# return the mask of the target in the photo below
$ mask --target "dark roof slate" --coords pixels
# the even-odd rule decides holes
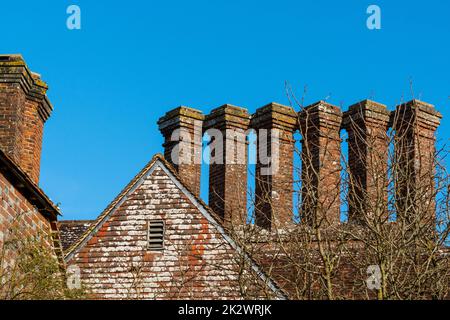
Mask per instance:
[[[93,220],[68,220],[64,221],[58,221],[58,225],[60,233],[61,243],[64,251],[66,251],[72,244],[78,240],[89,227],[92,224]]]

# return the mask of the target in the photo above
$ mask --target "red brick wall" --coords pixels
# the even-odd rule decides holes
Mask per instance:
[[[2,115],[0,118],[0,145],[3,151],[18,162],[22,154],[23,143],[22,145],[23,138],[21,122],[23,117],[23,109],[25,105],[26,98],[24,93],[19,84],[10,84],[0,83],[0,114]]]
[[[295,145],[294,133],[298,128],[298,117],[296,112],[292,108],[274,103],[272,103],[257,110],[252,117],[251,124],[252,128],[256,130],[257,135],[257,159],[255,179],[255,223],[264,228],[282,228],[293,223],[293,191],[294,157],[294,143]],[[269,165],[267,163],[266,157],[270,157],[271,161]],[[267,149],[267,153],[261,151]],[[271,167],[270,171],[266,170]]]
[[[160,130],[164,137],[164,153],[165,159],[171,163],[184,183],[189,187],[192,192],[198,196],[200,195],[201,170],[202,152],[202,125],[204,117],[202,113],[194,109],[186,107],[180,107],[166,113],[158,122]],[[173,153],[178,156],[172,160]]]
[[[406,215],[404,218],[409,219],[408,215],[415,213],[421,214],[426,211],[426,216],[422,217],[426,221],[434,222],[435,214],[435,179],[435,172],[437,164],[435,156],[436,146],[435,148],[436,138],[435,133],[441,121],[442,115],[435,110],[434,106],[417,100],[412,100],[410,102],[397,106],[393,120],[393,129],[395,130],[396,138],[395,151],[398,165],[394,169],[396,172],[396,187],[397,205],[399,213]]]
[[[44,123],[50,115],[52,108],[46,96],[47,86],[40,78],[40,76],[31,72],[20,55],[12,55],[8,56],[2,56],[0,63],[0,115],[0,146],[5,153],[9,155],[34,182],[38,185],[40,170],[40,163]]]
[[[21,169],[27,173],[33,181],[37,184],[39,180],[40,170],[40,163],[43,133],[44,120],[39,114],[38,109],[39,107],[37,102],[26,99],[25,94],[18,84],[0,84],[0,111],[3,117],[0,117],[0,146],[6,153],[20,165]]]
[[[77,265],[81,270],[82,283],[91,291],[94,298],[109,299],[141,298],[148,299],[231,299],[240,297],[236,279],[235,265],[233,259],[234,249],[208,221],[160,167],[156,167],[154,171],[148,175],[139,187],[113,212],[109,218],[86,244],[67,261],[67,265]],[[147,222],[153,219],[164,219],[166,227],[164,252],[147,251]]]
[[[42,119],[38,112],[38,104],[33,101],[27,100],[25,104],[24,113],[24,122],[22,123],[23,141],[22,153],[20,163],[23,170],[30,175],[31,179],[37,184],[39,182],[40,170],[40,165],[42,146],[44,123],[44,119]]]
[[[39,236],[39,239],[43,240],[50,245],[53,245],[51,238],[52,230],[51,223],[31,204],[24,197],[20,192],[16,190],[6,178],[0,173],[0,192],[1,198],[0,209],[0,249],[3,248],[3,242],[11,238],[11,230],[16,233],[16,232],[25,239],[31,237]]]
[[[349,189],[349,221],[354,222],[361,222],[360,214],[364,211],[368,211],[372,214],[379,212],[386,213],[384,218],[387,218],[388,182],[388,148],[389,142],[388,129],[390,117],[390,113],[384,105],[369,100],[365,100],[350,107],[344,116],[344,126],[348,134],[348,166],[352,188]]]
[[[322,221],[331,224],[339,224],[340,220],[340,191],[341,157],[341,146],[340,131],[342,119],[342,113],[339,107],[321,101],[305,108],[299,115],[300,125],[300,132],[302,136],[302,204],[301,213],[306,222],[311,224],[314,220],[323,227]]]
[[[209,170],[209,206],[215,212],[224,219],[224,224],[228,227],[235,226],[239,226],[246,222],[247,214],[247,166],[248,152],[246,135],[250,121],[250,116],[245,108],[238,107],[227,104],[213,110],[205,117],[204,130],[214,129],[221,133],[221,139],[214,142],[217,145],[211,153],[215,159],[219,159],[218,163],[211,163]]]

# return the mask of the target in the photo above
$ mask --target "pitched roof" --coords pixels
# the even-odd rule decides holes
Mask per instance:
[[[185,186],[171,164],[160,154],[156,154],[152,159],[130,182],[120,193],[85,231],[68,249],[65,254],[65,262],[70,261],[75,254],[87,243],[108,219],[112,214],[141,184],[157,167],[161,168],[169,177],[172,181],[185,195],[200,212],[216,229],[223,237],[238,253],[243,254],[245,258],[251,265],[253,270],[261,279],[280,299],[286,299],[287,295],[283,292],[273,280],[267,276],[263,270],[227,232],[224,228],[219,217],[198,197]]]
[[[63,250],[65,251],[75,242],[79,239],[93,222],[93,220],[66,220],[64,221],[58,221],[58,225],[60,233],[61,242]]]

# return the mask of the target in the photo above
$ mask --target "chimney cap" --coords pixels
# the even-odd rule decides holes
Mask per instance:
[[[406,122],[410,121],[411,118],[415,116],[421,123],[425,124],[431,128],[436,129],[440,124],[442,118],[442,114],[435,109],[434,105],[415,99],[407,102],[399,105],[396,107],[396,111],[392,113],[391,118],[392,127],[396,128]]]
[[[379,123],[380,125],[384,125],[384,123],[389,123],[390,119],[391,112],[387,109],[386,105],[370,100],[366,99],[354,104],[349,107],[348,111],[344,112],[342,127],[348,129],[354,121],[360,120],[363,121],[369,121],[372,123]]]
[[[409,109],[411,110],[418,109],[416,110],[422,111],[429,114],[429,115],[434,116],[440,119],[442,118],[442,114],[436,110],[434,105],[429,103],[427,103],[417,99],[413,99],[413,100],[401,104],[396,107],[396,111],[403,110],[405,111]]]
[[[168,130],[172,130],[177,127],[186,126],[193,126],[195,123],[195,121],[203,121],[205,117],[202,112],[196,109],[191,108],[184,106],[180,106],[176,108],[169,111],[157,121],[160,131]]]
[[[383,104],[373,101],[374,100],[365,99],[350,106],[348,110],[344,113],[360,112],[362,110],[370,110],[376,112],[387,114],[391,113],[387,110],[387,106]]]
[[[20,61],[24,62],[23,56],[20,54],[0,54],[0,63],[6,61]]]
[[[271,102],[258,109],[257,110],[257,114],[259,110],[260,112],[264,111],[265,112],[270,111],[274,111],[279,113],[292,114],[293,111],[295,113],[294,109],[290,106],[283,105],[279,103],[275,102]]]
[[[203,120],[204,116],[201,111],[196,109],[185,106],[180,106],[167,112],[158,120],[158,124],[159,124],[170,119],[182,116],[200,120]]]
[[[0,57],[0,82],[5,83],[10,83],[19,84],[26,95],[29,99],[39,103],[39,113],[44,120],[47,120],[51,113],[53,108],[46,94],[48,87],[46,83],[41,78],[40,74],[32,72],[28,67],[21,54],[2,54]]]
[[[299,112],[299,116],[301,132],[310,124],[313,123],[317,126],[336,127],[340,127],[342,122],[342,117],[343,113],[339,107],[326,102],[322,100],[303,108],[304,109]]]
[[[246,130],[250,122],[251,117],[246,108],[244,108],[229,104],[225,104],[221,106],[212,110],[210,114],[205,117],[205,122],[204,129],[206,130],[210,128],[221,129],[233,128],[238,129],[242,129]]]
[[[43,89],[47,90],[48,88],[47,84],[41,79],[41,74],[31,71],[27,65],[21,54],[0,54],[0,77],[1,81],[6,82],[14,82],[21,83],[25,91],[28,93],[28,91],[33,89],[34,86],[38,86],[39,93],[46,94],[41,90]]]
[[[341,108],[337,106],[327,102],[323,100],[320,100],[308,106],[307,106],[300,111],[300,113],[307,112],[315,112],[324,111],[328,113],[331,113],[342,114]]]
[[[252,116],[251,122],[251,126],[256,129],[266,127],[277,127],[285,129],[295,130],[298,122],[298,116],[295,110],[291,107],[279,104],[279,103],[272,102],[256,110],[256,112]]]
[[[244,118],[248,117],[249,115],[248,110],[245,108],[230,104],[225,104],[221,106],[213,109],[207,117],[208,118],[217,117],[221,115],[228,114],[236,116],[240,116]]]

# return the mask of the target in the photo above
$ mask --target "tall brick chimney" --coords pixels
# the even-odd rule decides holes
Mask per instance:
[[[397,207],[398,213],[398,218],[405,218],[409,220],[412,214],[421,214],[420,219],[429,222],[434,222],[435,214],[435,182],[434,178],[436,165],[435,159],[435,143],[436,141],[435,132],[439,126],[442,115],[436,111],[433,105],[417,100],[412,100],[410,102],[397,106],[392,122],[392,126],[395,131],[395,151],[397,159],[395,169]]]
[[[298,126],[298,117],[296,112],[292,108],[275,103],[271,103],[255,111],[251,121],[251,127],[256,130],[257,136],[257,156],[255,190],[255,223],[263,228],[282,227],[293,223],[293,165],[294,147],[295,141],[293,135]]]
[[[390,114],[385,105],[368,100],[364,100],[349,107],[348,111],[344,113],[343,126],[347,131],[348,135],[348,162],[351,186],[349,190],[349,222],[361,222],[361,213],[369,212],[380,219],[387,219],[387,201],[388,197],[387,193],[388,181],[387,173],[388,167],[388,150],[389,138],[387,133],[389,125]]]
[[[182,106],[168,112],[158,120],[159,129],[163,135],[165,140],[163,145],[165,158],[173,165],[182,180],[190,189],[195,195],[200,196],[200,187],[202,152],[202,127],[204,116],[200,111]]]
[[[250,116],[246,109],[226,104],[213,110],[210,114],[206,116],[204,128],[211,137],[211,159],[209,175],[209,205],[211,209],[223,218],[226,226],[237,226],[242,224],[246,221],[247,213],[247,162],[248,156],[246,135],[250,120]]]
[[[52,107],[46,95],[47,87],[46,83],[41,80],[39,75],[31,72],[27,66],[21,55],[0,55],[0,146],[5,153],[8,154],[33,181],[38,185],[40,173],[40,161],[41,155],[44,124],[49,117],[52,111]]]
[[[340,177],[341,165],[340,161],[341,149],[340,129],[342,120],[342,113],[339,107],[330,104],[323,101],[320,101],[301,110],[299,115],[300,127],[300,132],[302,136],[302,199],[301,216],[303,222],[320,227],[324,227],[331,224],[338,224],[340,221]]]

